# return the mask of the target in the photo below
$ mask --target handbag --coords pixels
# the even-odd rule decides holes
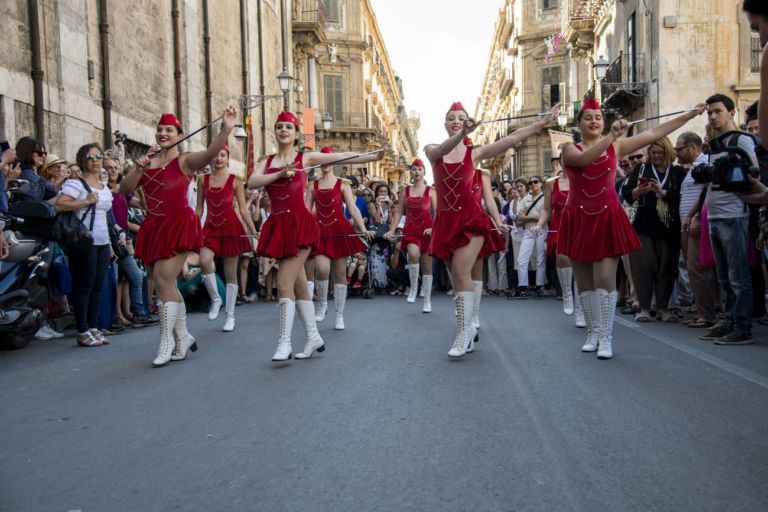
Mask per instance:
[[[68,267],[64,253],[58,246],[54,246],[54,254],[49,271],[49,284],[52,297],[64,296],[72,293],[73,289],[72,277]]]
[[[117,260],[119,260],[132,254],[128,251],[127,243],[128,240],[126,236],[126,244],[120,244],[119,239],[121,231],[115,224],[110,221],[108,224],[108,229],[110,240],[111,246]]]
[[[54,239],[62,248],[67,255],[81,255],[87,253],[93,245],[93,237],[92,232],[95,220],[95,204],[87,207],[82,218],[78,217],[75,211],[63,212],[59,213],[56,217],[53,228],[53,235]],[[90,211],[92,213],[89,227],[86,227],[83,221]],[[80,180],[83,184],[86,190],[90,193],[91,189],[82,178]]]

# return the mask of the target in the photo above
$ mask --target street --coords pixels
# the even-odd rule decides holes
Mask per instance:
[[[768,327],[755,328],[756,345],[722,348],[695,338],[701,331],[657,322],[641,326],[617,314],[613,361],[603,361],[579,352],[585,331],[576,329],[555,299],[511,301],[490,297],[483,300],[481,340],[475,353],[453,362],[447,356],[455,329],[451,297],[435,292],[433,315],[421,314],[421,300],[410,306],[403,297],[378,296],[374,300],[352,299],[347,303],[346,332],[334,332],[332,309],[320,328],[328,349],[307,361],[270,362],[276,343],[278,316],[274,303],[238,306],[236,332],[227,335],[203,314],[189,314],[189,325],[201,348],[185,360],[160,369],[150,368],[157,346],[157,327],[132,330],[113,338],[110,346],[88,350],[76,347],[72,338],[35,342],[21,351],[0,353],[0,432],[0,511],[478,511],[647,511],[768,511]],[[304,344],[297,318],[293,339],[294,355]]]

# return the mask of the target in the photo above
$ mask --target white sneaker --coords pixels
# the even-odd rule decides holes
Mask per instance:
[[[64,334],[56,331],[53,329],[48,325],[42,325],[44,326],[40,329],[45,329],[45,333],[46,332],[53,338],[60,338],[64,337]]]
[[[37,339],[51,339],[54,337],[49,333],[47,332],[46,327],[47,326],[43,326],[38,329],[34,336]]]

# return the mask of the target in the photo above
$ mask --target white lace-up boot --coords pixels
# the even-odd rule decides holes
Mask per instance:
[[[319,302],[317,311],[314,317],[317,322],[322,322],[326,315],[328,307],[328,298],[329,280],[317,280],[316,283],[316,289],[318,297]]]
[[[303,326],[306,342],[303,351],[295,355],[295,359],[309,359],[313,354],[316,351],[321,353],[325,351],[324,341],[319,334],[316,323],[314,311],[314,307],[312,301],[297,300],[296,305],[296,311]]]
[[[599,327],[600,323],[598,311],[599,311],[599,303],[596,291],[588,291],[578,294],[579,300],[587,328],[587,340],[580,351],[588,353],[596,352],[598,347]]]
[[[612,335],[616,305],[618,294],[616,291],[610,292],[604,289],[597,289],[597,293],[599,304],[600,327],[597,352],[598,359],[610,359],[613,357],[612,344]]]
[[[285,361],[291,359],[292,355],[291,336],[296,310],[296,306],[293,300],[287,298],[279,299],[278,305],[280,317],[280,333],[278,341],[278,345],[275,353],[272,358],[272,361]]]
[[[472,341],[472,337],[469,323],[473,308],[473,292],[456,292],[455,297],[457,328],[456,336],[452,346],[447,355],[453,358],[459,358],[465,355]]]
[[[422,280],[422,290],[424,294],[422,313],[432,313],[431,301],[431,297],[433,280],[433,275],[423,275]]]
[[[572,270],[570,266],[565,268],[556,268],[562,291],[563,305],[563,310],[564,314],[569,316],[574,314],[574,296],[572,286]]]
[[[225,322],[222,329],[225,332],[230,332],[234,330],[235,326],[235,318],[234,314],[238,292],[238,284],[227,284],[225,311],[226,315]]]
[[[334,287],[335,313],[335,330],[344,330],[345,328],[343,314],[345,306],[347,294],[347,286],[343,284],[335,284]]]
[[[418,282],[420,267],[419,262],[414,264],[410,264],[409,269],[409,278],[410,282],[409,293],[407,299],[407,303],[415,303],[418,293]]]
[[[171,359],[174,349],[174,326],[178,313],[180,303],[174,302],[166,302],[158,308],[160,323],[160,338],[157,355],[151,364],[155,367],[161,367],[166,365]]]
[[[308,292],[310,300],[312,300],[314,295],[315,287],[315,281],[308,281],[307,284]]]
[[[479,312],[482,295],[483,285],[483,281],[473,281],[473,306],[471,318],[472,325],[476,330],[480,330]]]
[[[186,306],[184,302],[178,303],[178,310],[173,328],[173,336],[175,344],[171,360],[174,361],[185,360],[188,350],[195,352],[198,348],[195,338],[188,332],[186,321]]]
[[[211,273],[202,275],[202,280],[209,295],[211,302],[208,314],[208,320],[212,321],[216,319],[222,306],[222,300],[218,291],[217,282],[215,273]]]
[[[574,280],[574,293],[576,298],[574,306],[574,316],[575,326],[579,328],[587,327],[587,321],[585,318],[585,313],[583,307],[583,303],[577,298],[581,295],[579,293],[578,286]]]

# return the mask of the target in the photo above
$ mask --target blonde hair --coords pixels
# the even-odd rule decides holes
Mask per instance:
[[[648,146],[648,151],[646,157],[646,163],[652,164],[650,152],[653,146],[658,146],[662,148],[665,153],[663,166],[665,170],[670,167],[674,163],[675,157],[673,145],[669,137],[664,137],[656,141],[655,141]]]

